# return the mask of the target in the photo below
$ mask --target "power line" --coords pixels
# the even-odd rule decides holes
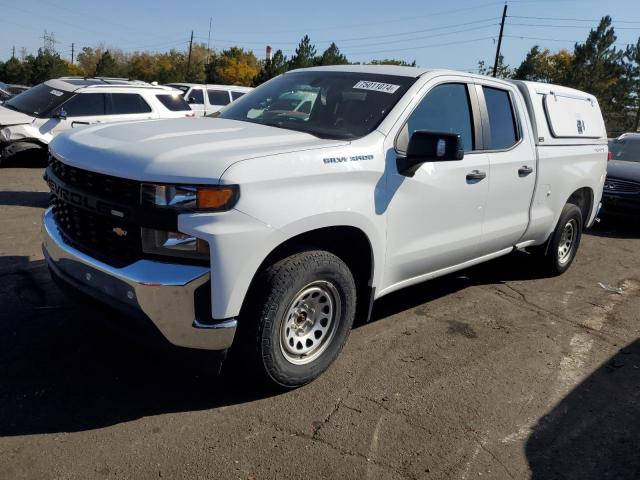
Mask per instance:
[[[509,35],[505,34],[504,37],[526,40],[547,41],[553,42],[576,43],[582,43],[586,40],[582,39],[580,40],[562,39],[549,38],[537,37],[524,36],[516,35]],[[617,42],[612,45],[622,46],[623,45],[627,45],[629,44],[624,44]]]
[[[586,22],[596,22],[596,23],[601,21],[601,19],[585,19],[569,18],[547,17],[523,16],[509,15],[509,18],[516,18],[538,20],[563,21]],[[634,23],[632,24],[640,23],[640,20],[636,21],[626,20],[615,20],[614,18],[613,23],[623,23],[627,24]]]
[[[559,28],[574,28],[583,29],[588,28],[588,26],[582,25],[564,25],[542,24],[515,23],[511,23],[508,25],[513,26],[538,27]],[[636,27],[614,27],[614,30],[636,30],[640,31],[640,26]]]
[[[421,49],[432,48],[443,46],[447,46],[461,44],[471,43],[486,40],[492,40],[496,37],[492,36],[488,36],[486,37],[476,38],[464,40],[441,43],[416,46],[395,49],[383,50],[364,52],[356,52],[350,51],[350,55],[366,55],[384,53],[388,53],[401,51]]]

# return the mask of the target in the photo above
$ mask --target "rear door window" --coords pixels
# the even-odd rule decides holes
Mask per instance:
[[[65,112],[68,117],[98,116],[105,115],[105,94],[101,93],[81,93],[74,96],[63,105],[61,109]]]
[[[209,89],[207,92],[209,103],[212,105],[224,106],[230,103],[229,92],[222,90],[213,90]]]
[[[246,92],[231,91],[232,100],[234,100],[234,101],[243,96]]]
[[[139,94],[127,93],[113,93],[111,96],[111,107],[109,113],[114,115],[131,114],[139,114],[148,113],[152,111],[151,107],[148,104]]]
[[[487,108],[489,119],[491,138],[491,145],[486,149],[499,150],[509,148],[516,144],[519,139],[518,130],[510,95],[508,91],[489,87],[483,86],[483,91]]]

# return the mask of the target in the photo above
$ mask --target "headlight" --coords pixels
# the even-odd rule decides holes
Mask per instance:
[[[204,260],[209,259],[209,246],[206,241],[178,232],[173,232],[142,227],[141,231],[142,241],[142,250],[146,253],[150,254]]]
[[[161,208],[168,208],[180,211],[225,211],[233,208],[239,196],[239,189],[237,185],[210,186],[188,186],[172,185],[142,184],[141,189],[141,201],[143,205],[149,205]]]

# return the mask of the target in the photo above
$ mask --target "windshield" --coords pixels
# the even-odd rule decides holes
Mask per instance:
[[[306,132],[319,137],[335,139],[354,139],[366,135],[375,129],[416,79],[409,77],[361,73],[325,71],[302,71],[284,74],[248,93],[221,112],[219,117],[268,125],[288,129]]]
[[[640,136],[611,140],[609,143],[609,149],[612,154],[612,159],[616,160],[640,162]]]
[[[3,104],[4,106],[29,115],[39,117],[44,117],[61,104],[73,96],[74,93],[56,89],[44,83],[43,83],[15,96]]]

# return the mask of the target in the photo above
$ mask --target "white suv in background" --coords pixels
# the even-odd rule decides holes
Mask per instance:
[[[185,99],[197,116],[206,116],[216,112],[253,89],[250,87],[210,84],[178,83],[169,83],[167,86],[179,89],[183,92]]]
[[[0,106],[0,161],[22,151],[33,149],[45,149],[50,141],[59,133],[68,129],[91,124],[153,119],[191,117],[196,116],[183,98],[180,91],[169,87],[153,85],[144,82],[121,79],[73,77],[64,77],[46,81],[8,100]]]

